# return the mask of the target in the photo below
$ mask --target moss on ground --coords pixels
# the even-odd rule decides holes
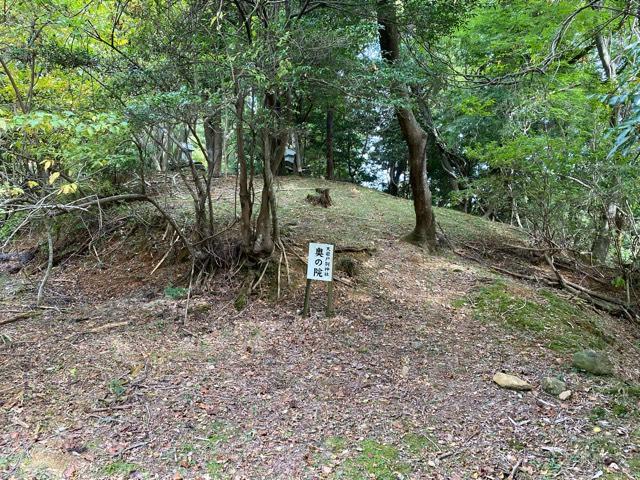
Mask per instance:
[[[104,467],[104,473],[110,477],[121,476],[128,477],[134,472],[138,470],[138,466],[132,463],[126,462],[121,460],[117,460],[109,464]]]
[[[395,480],[399,478],[403,478],[411,473],[411,467],[400,458],[399,450],[393,446],[368,439],[362,441],[358,447],[358,455],[345,461],[337,473],[336,478],[340,479],[357,480],[365,480],[373,478],[379,480]]]
[[[395,444],[385,443],[371,438],[363,440],[354,444],[344,437],[338,436],[329,437],[323,442],[324,452],[318,460],[320,465],[333,465],[331,478],[335,480],[366,480],[370,479],[383,480],[395,480],[399,478],[409,478],[414,471],[410,464],[417,459],[424,459],[435,452],[439,452],[440,448],[435,437],[428,434],[410,432],[405,435],[402,440]]]
[[[555,351],[568,352],[585,348],[604,349],[611,341],[602,328],[598,317],[572,304],[549,290],[541,290],[533,298],[525,298],[505,282],[497,281],[491,285],[483,288],[469,300],[477,317],[482,320],[503,323],[513,329],[525,331],[538,337],[545,342],[547,347]]]

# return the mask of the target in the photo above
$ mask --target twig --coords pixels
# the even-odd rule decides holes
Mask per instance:
[[[266,272],[268,266],[270,262],[268,259],[265,263],[265,266],[262,272],[262,273],[257,281],[250,289],[250,291],[252,291],[256,289],[257,287],[261,282]]]
[[[41,312],[33,311],[31,312],[25,312],[17,315],[9,319],[4,320],[0,321],[0,326],[6,325],[12,323],[22,320],[31,318],[35,316],[40,315]]]
[[[276,299],[279,300],[280,296],[280,284],[281,268],[283,255],[283,251],[281,251],[281,254],[278,262],[277,277],[277,294]]]
[[[511,471],[511,472],[507,478],[507,480],[513,480],[515,477],[515,475],[520,467],[520,466],[522,463],[522,459],[519,459],[517,463],[516,463]]]
[[[42,303],[44,292],[45,287],[50,275],[53,265],[54,254],[53,251],[53,240],[52,233],[51,220],[47,220],[46,224],[47,230],[48,253],[48,257],[47,268],[44,275],[38,290],[36,303],[39,307]]]
[[[86,411],[86,413],[98,413],[110,411],[115,410],[124,410],[130,408],[134,406],[134,404],[130,403],[128,404],[111,406],[98,408]]]
[[[176,236],[175,232],[172,236],[169,248],[158,264],[156,265],[150,273],[150,276],[152,276],[158,268],[162,265],[173,249],[175,243]]]
[[[192,261],[192,266],[190,274],[190,278],[188,292],[186,302],[184,318],[185,325],[188,319],[188,312],[190,300],[192,289],[192,285],[193,277],[195,266],[195,257]]]

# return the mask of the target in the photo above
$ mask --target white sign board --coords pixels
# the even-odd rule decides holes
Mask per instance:
[[[307,275],[307,280],[332,281],[332,271],[334,246],[330,244],[310,243],[309,247]]]

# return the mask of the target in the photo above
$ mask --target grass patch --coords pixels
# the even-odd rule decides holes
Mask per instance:
[[[411,433],[404,436],[403,442],[409,452],[414,456],[418,456],[426,452],[436,452],[441,450],[436,440],[431,436]]]
[[[347,448],[347,441],[345,438],[338,436],[334,436],[326,439],[324,443],[325,443],[325,447],[335,454]]]
[[[481,320],[502,322],[513,329],[526,331],[545,340],[548,348],[558,351],[565,352],[587,348],[604,349],[609,340],[599,325],[597,317],[584,311],[548,290],[541,290],[536,298],[524,298],[504,282],[499,281],[481,290],[471,299],[475,313]]]
[[[132,463],[121,461],[115,461],[103,467],[104,473],[109,476],[120,475],[128,476],[129,475],[137,470],[138,470],[138,466]]]
[[[299,178],[291,176],[278,178],[276,194],[282,228],[302,242],[309,240],[346,245],[370,245],[373,238],[398,238],[409,233],[413,229],[415,218],[411,201],[386,194],[379,191],[345,182],[333,182],[315,178]],[[508,226],[449,209],[434,208],[438,221],[451,239],[463,241],[473,238],[495,239],[508,237],[511,241],[517,241],[521,234]],[[329,188],[334,206],[327,208],[312,206],[304,198],[316,188]]]
[[[608,409],[601,407],[595,407],[592,411],[591,420],[601,420],[610,415],[619,419],[623,419],[640,418],[640,410],[637,403],[640,399],[640,385],[623,382],[619,382],[597,389],[602,393],[609,396],[610,400],[607,405]],[[596,409],[598,415],[593,416]]]
[[[186,298],[188,291],[188,289],[181,287],[177,287],[170,285],[165,288],[164,292],[165,296],[170,298],[174,300],[178,300]]]
[[[223,469],[223,464],[222,464],[215,460],[211,460],[206,463],[206,468],[207,472],[212,480],[217,480],[222,479],[224,474]]]
[[[399,452],[396,447],[368,439],[361,442],[358,449],[360,453],[355,457],[347,460],[337,473],[336,478],[354,480],[366,480],[370,479],[385,480],[396,480],[399,478],[403,478],[411,473],[411,467],[406,463],[401,460]]]
[[[228,442],[232,435],[231,429],[228,425],[223,422],[219,421],[215,421],[212,425],[211,433],[207,437],[207,442],[211,447],[215,447],[222,443]]]

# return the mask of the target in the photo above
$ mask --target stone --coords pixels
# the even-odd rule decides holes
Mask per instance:
[[[565,401],[569,399],[571,397],[572,393],[572,391],[570,390],[566,390],[562,392],[558,395],[558,396],[561,401]]]
[[[557,396],[566,390],[566,386],[565,382],[556,377],[544,377],[541,382],[541,387],[543,391],[553,396]]]
[[[501,387],[507,389],[521,391],[525,391],[532,390],[533,387],[527,382],[513,375],[506,374],[502,372],[498,372],[493,376],[493,381]]]
[[[573,365],[576,369],[596,375],[612,375],[613,371],[613,365],[611,361],[605,353],[599,352],[592,350],[583,350],[585,351],[576,352],[573,357]]]

